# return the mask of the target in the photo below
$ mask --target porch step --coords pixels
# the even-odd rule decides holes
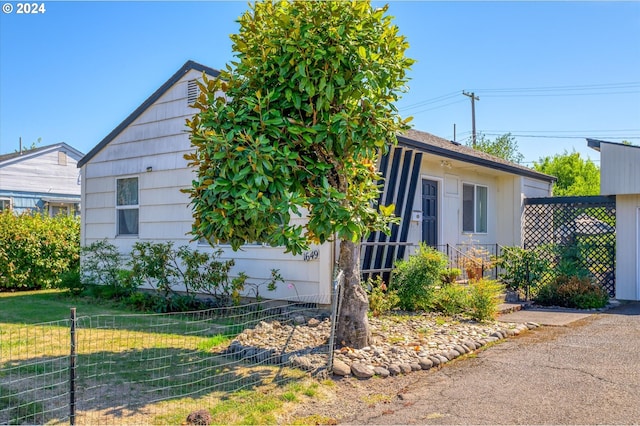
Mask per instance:
[[[498,314],[505,314],[522,310],[528,306],[533,302],[527,301],[521,302],[504,302],[498,306]]]

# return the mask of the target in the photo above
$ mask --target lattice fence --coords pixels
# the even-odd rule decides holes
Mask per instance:
[[[553,263],[558,264],[558,252],[570,253],[609,293],[611,297],[615,297],[615,246],[616,208],[615,197],[595,196],[591,197],[567,197],[533,198],[525,199],[523,227],[523,248],[531,248],[543,246],[555,246],[561,250],[546,250],[545,253],[556,253],[555,258],[548,259]]]

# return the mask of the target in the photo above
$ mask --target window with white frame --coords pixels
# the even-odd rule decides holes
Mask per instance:
[[[463,232],[470,233],[487,233],[487,208],[488,188],[485,186],[470,184],[463,184]]]
[[[129,177],[127,178],[117,179],[116,207],[117,221],[117,235],[138,235],[139,223],[139,212],[138,181],[138,177]]]
[[[0,211],[9,210],[11,210],[12,205],[11,204],[11,199],[9,198],[0,198]]]

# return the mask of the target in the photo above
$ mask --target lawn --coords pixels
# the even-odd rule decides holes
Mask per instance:
[[[0,424],[68,423],[70,360],[70,308],[75,307],[77,314],[76,345],[76,373],[77,413],[76,424],[110,423],[121,424],[145,423],[150,424],[182,424],[190,411],[205,408],[215,414],[216,422],[228,424],[254,424],[275,423],[278,412],[318,383],[301,371],[271,366],[246,364],[228,357],[222,353],[238,329],[224,319],[210,315],[141,315],[110,305],[102,304],[93,299],[70,297],[55,291],[0,293]]]

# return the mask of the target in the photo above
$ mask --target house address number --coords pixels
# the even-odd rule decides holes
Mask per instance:
[[[319,258],[319,250],[315,249],[317,250],[312,250],[304,253],[303,255],[303,259],[305,262],[315,260]]]

